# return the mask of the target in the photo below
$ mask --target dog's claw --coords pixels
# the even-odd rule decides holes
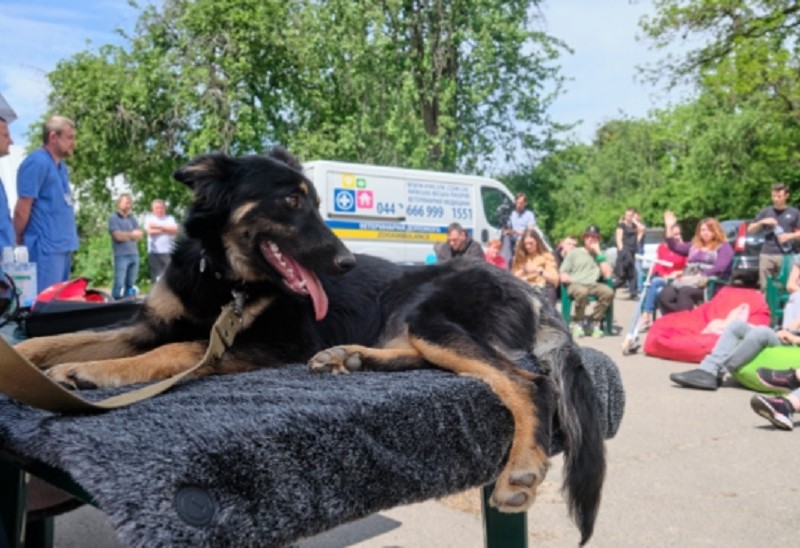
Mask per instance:
[[[71,374],[70,377],[73,381],[76,388],[80,390],[91,390],[99,388],[96,384],[90,381],[79,378],[76,374]]]

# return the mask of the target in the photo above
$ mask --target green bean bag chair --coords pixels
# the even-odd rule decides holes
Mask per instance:
[[[747,388],[755,391],[776,394],[782,392],[763,385],[756,374],[757,368],[766,368],[776,370],[784,370],[800,368],[800,347],[790,346],[778,346],[765,348],[748,363],[744,365],[731,374],[735,380]]]

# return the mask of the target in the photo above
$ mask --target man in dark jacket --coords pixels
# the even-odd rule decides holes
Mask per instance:
[[[485,254],[480,244],[474,240],[459,223],[451,223],[447,228],[448,232],[447,241],[438,243],[434,246],[437,262],[443,262],[461,256],[476,258],[485,261]]]

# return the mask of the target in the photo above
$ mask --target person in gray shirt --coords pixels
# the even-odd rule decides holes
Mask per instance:
[[[108,228],[111,235],[114,258],[114,279],[112,291],[112,296],[117,299],[135,294],[134,288],[138,274],[139,264],[139,256],[137,243],[143,236],[143,232],[139,227],[136,218],[131,214],[133,202],[131,195],[126,193],[119,196],[117,203],[119,209],[109,217]]]

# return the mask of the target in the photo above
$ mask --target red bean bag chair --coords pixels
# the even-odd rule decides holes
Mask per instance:
[[[711,300],[690,310],[676,312],[659,317],[651,326],[644,343],[644,352],[649,355],[666,359],[685,362],[698,363],[712,350],[720,334],[704,334],[700,332],[714,319],[724,320],[733,309],[742,304],[749,304],[748,323],[755,325],[770,325],[769,309],[763,294],[759,290],[725,286]]]

